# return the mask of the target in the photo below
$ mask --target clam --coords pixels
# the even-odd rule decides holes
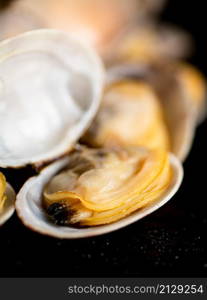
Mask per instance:
[[[11,217],[15,210],[15,193],[12,187],[7,183],[5,178],[3,174],[1,172],[0,175],[0,226],[2,225]]]
[[[134,81],[125,79],[109,84],[105,91],[100,109],[95,119],[83,138],[81,141],[93,147],[130,146],[140,145],[150,148],[161,148],[166,150],[170,150],[170,137],[167,128],[161,104],[157,96],[149,84],[141,81]]]
[[[184,161],[191,148],[197,122],[200,118],[201,112],[198,108],[205,105],[206,86],[205,81],[201,75],[191,66],[184,64],[163,61],[163,63],[159,62],[153,63],[145,63],[141,62],[136,64],[123,64],[115,66],[109,69],[108,74],[108,82],[116,82],[125,79],[129,79],[137,81],[143,80],[152,86],[158,97],[162,106],[170,138],[170,150],[182,161]]]
[[[43,29],[28,32],[0,43],[0,118],[1,122],[0,133],[0,167],[21,167],[28,164],[39,165],[58,158],[70,150],[89,125],[99,106],[104,78],[103,66],[99,58],[92,49],[73,37],[61,31]]]
[[[181,165],[177,159],[172,155],[168,155],[164,150],[151,150],[141,147],[132,147],[120,148],[90,149],[81,146],[68,156],[53,163],[41,171],[39,175],[28,180],[24,185],[17,196],[16,207],[17,213],[24,225],[37,232],[58,238],[78,238],[98,235],[116,230],[132,223],[151,213],[166,203],[175,194],[181,183],[183,174]]]

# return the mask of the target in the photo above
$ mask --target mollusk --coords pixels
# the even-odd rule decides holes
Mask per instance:
[[[169,150],[170,148],[170,139],[165,122],[163,112],[158,98],[148,83],[140,81],[136,81],[126,79],[109,84],[105,91],[100,109],[96,117],[91,126],[82,139],[82,141],[91,146],[99,147],[112,146],[118,146],[139,145],[151,148],[159,148]]]
[[[155,91],[162,106],[170,138],[171,151],[183,162],[190,150],[195,131],[196,125],[202,118],[206,100],[206,82],[202,75],[193,67],[185,63],[183,63],[168,61],[163,62],[157,61],[156,63],[148,62],[141,62],[137,63],[116,65],[108,70],[108,83],[118,82],[117,81],[130,79],[138,82],[141,80],[149,84],[154,91]]]
[[[11,186],[7,183],[5,178],[3,174],[1,172],[0,175],[0,226],[2,225],[11,217],[15,210],[15,193]]]
[[[71,153],[75,144],[90,125],[98,110],[101,98],[104,81],[104,70],[101,62],[91,48],[65,33],[54,30],[39,30],[23,34],[0,43],[0,114],[1,122],[0,137],[0,167],[19,167],[29,164],[39,166],[68,154],[64,159],[59,159],[42,170],[38,176],[29,179],[24,185],[17,196],[16,206],[17,214],[25,225],[38,232],[60,238],[77,238],[100,234],[112,231],[132,223],[157,209],[169,200],[180,186],[183,174],[182,167],[177,159],[167,153],[169,141],[161,106],[149,84],[142,81],[122,83],[114,88],[129,93],[132,98],[128,100],[133,107],[136,101],[153,108],[151,114],[152,119],[159,128],[158,133],[154,132],[149,121],[146,128],[150,128],[148,134],[153,136],[153,144],[150,139],[146,139],[148,148],[138,147],[136,143],[126,141],[122,144],[117,144],[112,148],[91,149],[84,147],[79,147]],[[5,193],[5,180],[2,178],[2,207],[6,208]],[[13,205],[8,212],[2,214],[5,221],[12,212]],[[128,123],[130,118],[126,117]]]
[[[35,30],[1,42],[0,47],[0,115],[1,122],[0,133],[0,167],[20,167],[29,164],[40,165],[60,157],[69,151],[90,124],[98,109],[100,101],[104,79],[104,70],[100,59],[92,49],[69,35],[59,30]]]
[[[115,230],[130,224],[157,209],[165,203],[172,197],[179,187],[183,177],[182,168],[178,160],[172,155],[169,156],[164,150],[150,150],[140,147],[132,147],[108,149],[89,149],[85,147],[81,147],[67,157],[56,162],[44,169],[39,175],[28,180],[18,194],[16,204],[17,213],[24,224],[34,230],[44,234],[60,238],[78,238],[101,234]]]

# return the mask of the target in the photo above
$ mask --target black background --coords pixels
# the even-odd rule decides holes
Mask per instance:
[[[120,231],[99,237],[82,240],[58,240],[39,235],[25,228],[15,215],[0,229],[0,277],[42,276],[53,277],[63,276],[67,277],[96,276],[138,276],[142,277],[173,276],[188,276],[192,277],[201,276],[207,276],[207,178],[206,174],[207,168],[207,121],[198,128],[194,144],[191,152],[185,163],[185,178],[180,190],[170,202],[158,211],[138,222]],[[185,0],[181,1],[170,0],[160,19],[179,25],[192,33],[196,44],[196,50],[190,61],[198,67],[207,75],[207,43],[205,7],[205,1],[200,0],[194,1]],[[30,168],[26,170],[12,171],[6,171],[7,179],[18,189],[31,172]]]

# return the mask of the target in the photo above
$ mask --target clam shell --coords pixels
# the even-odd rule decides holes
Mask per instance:
[[[149,65],[144,64],[140,63],[141,64],[128,64],[118,65],[113,67],[108,70],[108,83],[112,82],[117,81],[124,78],[131,78],[136,80],[136,78],[145,80],[151,84],[155,89],[158,92],[159,98],[162,104],[167,124],[171,139],[171,152],[177,156],[181,161],[185,160],[190,151],[195,133],[196,126],[197,120],[197,115],[194,108],[190,103],[187,98],[183,96],[179,89],[174,96],[173,91],[173,86],[168,87],[164,86],[164,89],[168,89],[163,93],[160,89],[158,82],[152,82],[152,78],[148,75],[151,71]],[[156,77],[156,73],[152,76]],[[165,79],[163,76],[163,83]]]
[[[7,199],[6,199],[4,207],[2,212],[0,212],[0,226],[4,224],[13,214],[15,210],[15,200],[16,196],[14,191],[10,184],[7,183],[6,190],[5,194],[6,194]]]
[[[30,164],[40,164],[57,158],[69,151],[86,129],[95,115],[99,106],[104,79],[104,70],[100,59],[92,49],[64,32],[53,30],[42,29],[28,32],[11,39],[6,40],[0,43],[0,117],[1,121],[0,134],[0,167],[18,167]]]
[[[114,231],[133,223],[153,212],[169,201],[177,191],[182,181],[183,175],[183,170],[179,160],[172,155],[170,157],[170,162],[173,172],[172,181],[165,193],[160,199],[117,222],[110,224],[96,227],[84,228],[63,227],[54,224],[49,221],[42,206],[42,196],[45,185],[49,182],[51,178],[67,165],[69,161],[68,157],[58,161],[45,168],[38,176],[30,178],[24,185],[17,196],[16,207],[17,213],[23,224],[36,232],[58,238],[67,239],[84,238],[103,234]]]

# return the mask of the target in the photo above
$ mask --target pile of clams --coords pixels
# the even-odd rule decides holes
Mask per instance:
[[[98,235],[119,229],[134,222],[155,211],[171,199],[180,187],[183,177],[183,169],[182,164],[190,150],[197,125],[204,119],[206,88],[205,78],[195,68],[181,60],[190,53],[191,41],[188,35],[174,28],[153,24],[146,20],[159,10],[164,1],[148,0],[146,1],[131,1],[131,5],[140,6],[140,22],[120,26],[121,32],[116,34],[112,44],[116,45],[100,55],[94,50],[94,46],[69,33],[55,29],[42,29],[30,31],[2,41],[0,45],[0,166],[3,170],[0,174],[0,225],[4,224],[12,215],[15,210],[22,223],[29,228],[40,233],[58,238],[79,238]],[[36,170],[36,176],[28,178],[16,195],[3,174],[7,168],[23,168],[29,165]],[[44,17],[37,13],[42,10],[39,1],[31,1],[29,10],[34,10],[39,20]],[[17,1],[18,8],[27,6],[28,0]],[[53,2],[57,5],[57,1],[50,1],[51,5],[50,9],[54,12]],[[43,22],[51,24],[52,18],[46,18]],[[43,3],[47,7],[49,0]],[[118,5],[116,0],[113,5]]]

